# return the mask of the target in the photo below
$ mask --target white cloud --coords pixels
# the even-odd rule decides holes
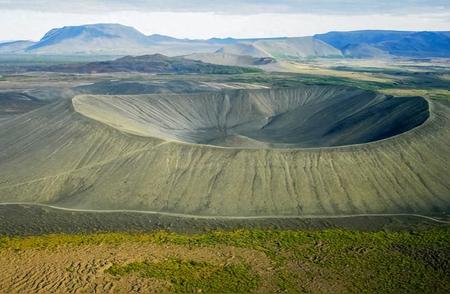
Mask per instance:
[[[450,12],[398,15],[383,14],[363,15],[340,15],[318,14],[283,14],[277,13],[246,15],[216,14],[211,12],[159,12],[115,11],[107,13],[87,14],[49,12],[23,10],[0,10],[0,40],[13,39],[39,39],[49,30],[56,27],[94,23],[119,23],[132,26],[146,34],[159,33],[179,37],[198,38],[221,37],[263,37],[286,36],[303,36],[335,30],[379,29],[400,30],[450,30]]]
[[[223,14],[256,14],[269,12],[276,13],[294,13],[337,14],[367,14],[368,12],[382,14],[407,14],[417,12],[433,12],[437,10],[450,10],[450,4],[449,0],[341,0],[225,0],[125,0],[79,0],[73,1],[51,0],[0,0],[0,8],[7,9],[60,12],[69,13],[94,14],[104,12],[129,10],[151,12],[211,12]]]

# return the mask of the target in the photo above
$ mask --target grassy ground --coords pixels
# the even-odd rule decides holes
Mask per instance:
[[[213,265],[209,263],[190,260],[184,260],[173,258],[160,262],[136,262],[124,265],[114,265],[106,270],[109,274],[122,276],[137,273],[143,278],[154,278],[168,280],[171,285],[170,290],[177,292],[196,292],[200,289],[206,292],[229,292],[234,293],[249,292],[256,289],[259,280],[257,276],[253,274],[248,266],[242,264],[234,265]]]
[[[119,279],[134,276],[140,280],[153,279],[165,281],[166,290],[178,292],[290,292],[319,293],[333,291],[348,293],[450,293],[450,231],[448,227],[437,228],[410,232],[360,232],[337,229],[310,231],[281,231],[259,230],[215,231],[203,234],[179,234],[162,231],[143,234],[111,233],[83,235],[53,235],[26,237],[4,237],[0,239],[0,256],[6,252],[53,251],[63,248],[75,250],[84,246],[100,246],[115,247],[127,244],[136,244],[145,251],[146,245],[175,246],[189,250],[195,250],[199,248],[211,248],[218,253],[228,248],[241,248],[259,253],[252,255],[253,259],[239,259],[232,262],[219,262],[212,260],[197,260],[191,257],[170,256],[160,259],[145,258],[129,262],[125,261],[113,263],[104,270],[105,274]],[[257,267],[267,257],[271,263],[263,269]],[[0,267],[7,267],[12,265],[1,264]]]

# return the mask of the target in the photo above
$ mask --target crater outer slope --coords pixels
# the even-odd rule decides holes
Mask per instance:
[[[130,133],[172,141],[232,147],[274,147],[279,148],[324,147],[356,144],[379,140],[404,132],[421,124],[429,117],[428,104],[422,97],[393,97],[353,88],[334,86],[305,86],[300,88],[286,89],[239,90],[194,94],[118,96],[78,96],[73,99],[75,110],[89,117]]]
[[[228,148],[172,142],[161,139],[134,135],[111,127],[74,111],[72,101],[61,100],[2,123],[0,130],[0,202],[28,202],[49,204],[60,207],[103,210],[110,209],[142,210],[210,216],[253,216],[336,215],[366,213],[414,213],[425,214],[448,213],[450,208],[449,166],[450,150],[450,107],[444,102],[430,102],[430,117],[424,124],[400,135],[372,143],[341,147],[304,149]]]

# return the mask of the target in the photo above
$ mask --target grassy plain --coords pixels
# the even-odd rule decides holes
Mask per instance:
[[[58,291],[91,291],[96,289],[101,292],[140,291],[175,292],[252,292],[325,293],[332,290],[342,293],[448,293],[450,289],[450,229],[443,226],[424,230],[394,232],[384,231],[371,232],[351,231],[338,229],[293,231],[275,230],[257,230],[214,231],[200,234],[181,234],[164,231],[131,234],[125,233],[80,234],[70,235],[62,234],[26,237],[4,237],[0,239],[0,288],[8,292],[38,291],[49,291],[54,284],[59,286]]]

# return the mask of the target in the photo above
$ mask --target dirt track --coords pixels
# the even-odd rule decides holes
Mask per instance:
[[[227,230],[241,228],[284,229],[307,229],[340,228],[368,231],[385,229],[392,230],[410,229],[414,227],[448,226],[448,223],[442,223],[426,218],[409,215],[339,217],[321,218],[252,218],[214,218],[178,217],[170,215],[132,212],[98,212],[62,210],[40,205],[0,205],[0,235],[14,236],[21,235],[39,235],[53,233],[81,233],[104,232],[138,232],[160,230],[168,230],[178,232],[205,232],[212,229]],[[437,215],[433,218],[449,222],[445,215]]]

